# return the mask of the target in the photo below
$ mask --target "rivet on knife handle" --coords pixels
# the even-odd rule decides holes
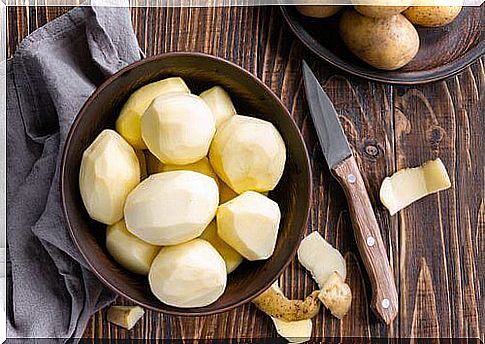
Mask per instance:
[[[372,308],[388,325],[394,320],[398,311],[398,296],[392,272],[390,268],[389,262],[378,224],[361,175],[354,157],[351,156],[334,167],[332,172],[343,188],[347,198],[357,244],[371,282],[373,291]]]

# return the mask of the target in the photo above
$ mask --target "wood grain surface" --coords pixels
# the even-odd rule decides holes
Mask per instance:
[[[355,343],[370,337],[400,338],[421,337],[485,338],[485,261],[484,142],[485,118],[484,114],[485,74],[483,57],[458,75],[441,82],[411,87],[397,87],[367,81],[344,73],[319,60],[300,43],[289,30],[276,7],[234,7],[230,8],[135,8],[131,10],[134,27],[142,50],[148,55],[171,51],[200,51],[223,57],[240,65],[259,77],[275,91],[289,109],[304,136],[311,159],[313,174],[313,202],[307,232],[317,230],[344,254],[348,267],[348,281],[353,291],[353,303],[350,313],[340,322],[324,310],[314,319],[313,334],[314,338],[349,338],[347,342]],[[303,57],[308,61],[335,105],[353,148],[373,205],[390,261],[399,294],[400,312],[390,327],[378,321],[369,308],[370,292],[369,283],[354,238],[344,193],[336,180],[331,176],[320,149],[304,97],[300,62]],[[93,338],[185,339],[230,339],[255,342],[278,337],[270,319],[249,303],[228,313],[200,318],[183,318],[148,312],[131,332],[107,323],[105,310],[94,315],[85,333],[86,338]],[[449,190],[424,198],[391,218],[379,201],[378,192],[382,179],[400,168],[419,165],[425,161],[440,156],[448,170],[453,185]],[[40,7],[9,7],[8,12],[8,53],[10,57],[24,36],[65,12],[70,8]],[[295,259],[279,280],[289,298],[303,298],[317,286]]]

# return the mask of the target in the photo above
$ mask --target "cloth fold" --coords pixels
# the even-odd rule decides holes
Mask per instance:
[[[7,291],[8,302],[7,317],[7,338],[58,338],[56,342],[69,343],[82,336],[90,316],[99,309],[113,301],[115,297],[92,274],[69,236],[61,208],[59,186],[59,168],[64,142],[73,120],[89,95],[107,77],[128,64],[140,59],[140,51],[132,26],[128,8],[90,7],[78,7],[42,27],[23,40],[13,57],[7,64]]]

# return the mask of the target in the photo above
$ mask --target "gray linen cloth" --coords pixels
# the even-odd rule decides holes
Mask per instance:
[[[7,283],[8,310],[7,338],[60,338],[54,342],[75,342],[82,334],[91,315],[114,300],[114,295],[101,284],[90,271],[68,234],[60,203],[59,180],[59,165],[66,136],[73,120],[87,98],[106,77],[128,64],[140,59],[140,52],[127,8],[89,7],[78,7],[34,32],[21,43],[17,51],[7,65],[7,230],[8,260]]]

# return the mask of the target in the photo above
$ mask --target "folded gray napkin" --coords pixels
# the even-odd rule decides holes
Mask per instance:
[[[127,8],[89,7],[78,7],[34,32],[21,43],[16,53],[7,65],[7,228],[8,264],[7,277],[8,316],[7,338],[59,338],[56,342],[73,342],[82,335],[91,314],[114,300],[114,295],[99,282],[90,271],[68,234],[60,203],[59,180],[59,164],[65,139],[72,122],[86,99],[106,77],[128,64],[140,59],[140,52]]]

